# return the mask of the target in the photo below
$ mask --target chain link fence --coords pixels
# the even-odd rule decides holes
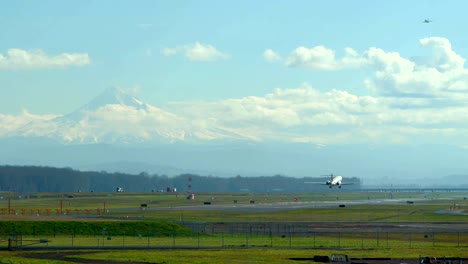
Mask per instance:
[[[128,233],[104,228],[91,235],[84,235],[74,232],[51,233],[47,235],[25,235],[20,232],[7,234],[0,234],[0,249],[18,250],[41,249],[146,249],[169,248],[250,248],[260,247],[269,248],[328,248],[365,249],[386,248],[390,249],[407,248],[435,248],[468,247],[468,230],[436,230],[432,228],[396,228],[392,226],[378,225],[378,226],[339,224],[321,225],[317,223],[183,223],[193,231],[190,235],[174,233],[165,235],[158,235],[157,230],[139,229]]]

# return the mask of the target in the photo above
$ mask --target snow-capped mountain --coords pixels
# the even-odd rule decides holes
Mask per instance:
[[[104,91],[99,95],[89,102],[73,112],[63,116],[57,119],[69,119],[78,120],[83,117],[84,113],[97,110],[107,105],[118,105],[123,106],[132,107],[139,110],[147,110],[153,107],[143,102],[139,99],[133,96],[119,88],[115,87],[110,87]]]
[[[54,139],[65,144],[88,144],[101,143],[118,144],[175,142],[179,141],[192,142],[220,139],[243,139],[244,135],[235,129],[220,125],[213,121],[197,120],[156,107],[144,102],[121,89],[113,87],[106,90],[88,103],[68,114],[48,119],[33,120],[16,130],[13,136],[32,137],[44,137]]]
[[[125,144],[150,142],[171,142],[179,140],[184,140],[184,136],[189,128],[183,118],[167,111],[158,108],[144,102],[119,88],[111,87],[80,108],[73,112],[50,121],[56,126],[54,138],[67,143],[100,143]]]

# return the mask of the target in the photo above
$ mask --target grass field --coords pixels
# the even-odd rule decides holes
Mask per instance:
[[[336,231],[334,232],[310,233],[305,236],[301,235],[266,235],[244,234],[221,234],[209,235],[197,233],[190,235],[166,236],[143,236],[139,234],[119,235],[112,236],[108,235],[103,236],[83,235],[30,236],[22,235],[18,243],[17,251],[23,249],[27,250],[32,247],[44,249],[61,247],[73,249],[94,248],[98,249],[111,248],[129,249],[133,248],[148,249],[164,248],[168,249],[187,248],[197,249],[210,248],[216,248],[220,249],[229,248],[323,248],[350,249],[363,249],[367,248],[378,249],[386,249],[417,248],[422,249],[443,248],[447,249],[468,247],[468,233],[428,233],[430,234],[395,232],[391,233],[385,232],[378,233],[374,232],[369,233],[359,232],[344,232]],[[6,249],[8,241],[4,240],[0,245]],[[37,243],[41,240],[47,241],[43,243]]]
[[[196,200],[186,200],[184,194],[168,193],[104,193],[38,194],[29,196],[13,194],[4,196],[0,201],[0,214],[5,218],[13,215],[18,218],[32,216],[37,220],[60,217],[65,220],[70,217],[95,217],[111,219],[143,219],[148,219],[162,221],[306,221],[410,221],[431,221],[440,222],[465,221],[467,218],[454,214],[434,214],[438,210],[464,210],[468,205],[466,198],[468,194],[456,192],[413,193],[399,192],[394,193],[382,192],[365,193],[343,192],[325,192],[321,193],[222,193],[206,193],[196,194]],[[385,200],[398,200],[403,202],[387,205],[348,205],[345,210],[338,210],[334,208],[317,208],[293,210],[289,210],[287,214],[282,210],[264,213],[260,212],[201,210],[191,210],[190,206],[202,204],[207,201],[214,205],[246,205],[253,201],[258,205],[274,203],[287,203],[292,204],[330,202],[339,203],[348,203],[366,201]],[[416,201],[414,205],[405,204],[405,200]],[[146,204],[145,211],[140,205]],[[161,207],[168,210],[161,211]]]
[[[197,193],[195,200],[187,200],[184,194],[168,193],[69,193],[65,194],[45,193],[30,195],[8,194],[4,193],[0,200],[0,220],[17,222],[22,221],[44,221],[60,223],[64,221],[78,221],[98,224],[103,222],[135,223],[145,221],[176,223],[215,223],[217,228],[232,229],[231,223],[251,224],[256,228],[263,223],[315,223],[309,233],[273,234],[265,229],[261,232],[250,229],[250,233],[239,233],[232,231],[225,233],[218,231],[176,236],[155,236],[128,232],[123,234],[106,235],[53,234],[48,232],[31,236],[24,236],[24,240],[35,241],[44,237],[49,242],[38,245],[42,250],[36,253],[28,251],[1,252],[0,261],[7,263],[79,263],[79,258],[155,263],[298,263],[289,258],[309,258],[315,255],[327,255],[341,253],[360,258],[369,257],[416,258],[423,255],[468,257],[468,238],[467,193],[455,192],[388,192],[358,193],[334,191],[320,193]],[[77,248],[57,260],[30,259],[26,256],[54,255],[54,251],[47,248],[63,245]],[[408,225],[418,231],[376,231],[382,223],[393,226]],[[85,246],[106,247],[122,247],[122,250],[110,249],[96,253],[77,249]],[[233,206],[248,206],[249,211],[217,209],[216,205]],[[266,208],[270,205],[284,204],[280,209],[261,211],[254,208]],[[353,229],[356,224],[372,226],[373,229]],[[6,246],[7,234],[3,234],[1,245]],[[148,250],[127,250],[134,246]],[[193,250],[180,250],[179,247],[189,247]],[[328,229],[323,233],[315,231],[322,228]],[[163,250],[150,249],[156,247],[167,248]],[[430,223],[428,229],[420,226]],[[337,207],[343,203],[347,207]],[[68,262],[63,262],[63,258],[68,258]],[[445,229],[439,230],[442,225]]]
[[[387,250],[389,249],[375,250],[341,250],[299,249],[235,249],[213,250],[160,250],[138,251],[103,251],[65,252],[63,260],[41,259],[36,258],[42,254],[43,258],[46,254],[51,258],[57,257],[58,252],[3,252],[0,258],[1,263],[13,263],[17,264],[24,263],[81,263],[74,258],[83,259],[95,260],[95,263],[106,263],[103,261],[124,261],[130,263],[134,262],[147,263],[182,264],[188,263],[201,264],[212,264],[225,263],[229,264],[248,263],[253,263],[257,264],[264,263],[274,264],[291,263],[310,263],[310,260],[306,262],[302,261],[299,262],[291,259],[296,258],[310,259],[316,256],[329,256],[332,254],[345,254],[353,258],[384,258],[390,256],[394,259],[411,259],[415,260],[421,256],[440,256],[453,257],[466,256],[466,248],[462,249],[435,249],[429,250],[411,249]],[[33,256],[37,259],[32,259],[25,256]]]

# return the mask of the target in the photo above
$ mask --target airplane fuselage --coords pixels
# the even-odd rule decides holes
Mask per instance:
[[[332,186],[339,186],[337,187],[341,188],[342,180],[343,180],[342,176],[332,176],[332,177],[328,182],[327,180],[326,185],[329,185],[329,188],[332,188]]]

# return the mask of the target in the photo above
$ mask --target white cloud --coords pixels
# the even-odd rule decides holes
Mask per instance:
[[[371,78],[364,80],[365,86],[382,96],[408,97],[414,98],[423,97],[445,98],[446,103],[452,100],[457,101],[468,98],[465,94],[468,89],[468,72],[464,67],[465,59],[454,51],[449,40],[441,37],[424,38],[419,41],[422,47],[429,50],[430,55],[423,58],[408,59],[403,57],[397,52],[389,52],[379,48],[372,47],[360,54],[352,48],[345,48],[343,57],[337,59],[335,51],[324,46],[316,46],[311,48],[301,47],[296,48],[286,60],[286,66],[307,68],[315,70],[339,70],[347,68],[362,68],[375,71],[375,75]]]
[[[174,48],[165,48],[161,50],[161,54],[167,56],[171,56],[182,53],[188,60],[193,61],[216,61],[222,59],[226,59],[231,56],[220,51],[212,45],[206,45],[196,42],[193,44],[182,46],[178,46]]]
[[[377,72],[381,72],[395,74],[402,74],[411,73],[414,69],[415,63],[407,59],[401,57],[399,53],[395,52],[385,52],[384,50],[376,48],[371,48],[364,54],[368,62]]]
[[[290,67],[301,67],[313,69],[324,70],[337,70],[345,68],[354,67],[365,65],[368,62],[354,50],[350,48],[345,48],[345,56],[339,60],[335,58],[335,51],[327,48],[321,45],[310,48],[302,47],[296,48],[286,60],[286,65]]]
[[[60,68],[72,66],[81,66],[86,65],[92,63],[87,53],[63,53],[59,55],[55,56],[50,56],[41,50],[30,50],[28,51],[20,49],[9,49],[6,56],[0,54],[0,69],[13,70],[38,69],[43,68]]]
[[[188,116],[191,120],[202,116],[224,126],[245,128],[250,127],[250,134],[254,137],[265,139],[272,138],[279,139],[280,135],[287,135],[287,142],[291,138],[304,136],[299,133],[294,136],[289,133],[289,129],[312,130],[316,127],[320,128],[331,125],[346,126],[353,126],[365,121],[366,116],[378,111],[381,106],[377,99],[365,96],[361,97],[337,90],[326,93],[322,93],[305,84],[301,87],[296,89],[277,89],[273,92],[262,97],[251,96],[238,99],[232,99],[209,103],[199,102],[181,102],[169,104],[167,109],[171,109],[181,116]]]
[[[264,51],[263,55],[264,59],[268,62],[273,62],[281,60],[281,57],[274,51],[270,49],[268,49]]]
[[[399,143],[412,140],[426,140],[425,134],[439,139],[448,139],[455,135],[460,136],[460,131],[468,130],[468,115],[462,114],[468,111],[468,105],[437,108],[431,107],[431,100],[426,98],[408,98],[386,97],[360,96],[341,90],[333,90],[326,92],[321,92],[305,84],[296,89],[276,89],[271,93],[261,97],[251,96],[238,99],[232,99],[215,102],[174,102],[167,105],[167,110],[176,112],[180,116],[185,116],[192,120],[202,117],[214,124],[228,127],[244,129],[251,137],[260,140],[274,139],[288,141],[332,144],[345,143],[369,143],[378,142]]]
[[[463,95],[459,94],[460,91],[464,91],[468,85],[468,71],[463,67],[464,63],[464,59],[453,51],[450,43],[447,39],[435,37],[421,39],[420,42],[424,48],[428,48],[431,55],[423,60],[412,61],[404,58],[395,52],[385,52],[380,49],[372,48],[367,51],[365,55],[371,68],[376,70],[374,80],[369,80],[368,84],[372,86],[382,95],[391,96],[430,97],[448,101],[455,100],[460,100]]]
[[[443,38],[439,37],[430,37],[428,38],[424,38],[420,40],[421,45],[430,49],[432,54],[431,55],[431,64],[427,66],[429,66],[437,69],[438,71],[443,72],[457,70],[463,70],[465,60],[459,55],[455,53],[452,49],[451,44],[448,39]]]
[[[335,53],[333,50],[325,48],[324,46],[317,46],[309,49],[305,47],[299,47],[295,49],[287,60],[285,65],[292,67],[303,67],[315,69],[330,70],[336,69],[337,65],[335,61]]]
[[[208,45],[203,45],[198,42],[196,42],[196,43],[187,47],[186,46],[185,55],[189,60],[194,61],[215,61],[220,59],[224,59],[229,57],[229,55],[223,53],[217,50],[214,46]]]
[[[249,96],[209,102],[199,101],[169,102],[160,109],[155,107],[137,108],[121,105],[110,105],[86,113],[85,118],[71,127],[57,123],[49,117],[26,114],[15,116],[0,115],[0,136],[19,131],[24,134],[58,135],[68,141],[99,141],[121,137],[150,139],[165,138],[172,140],[196,139],[200,140],[231,139],[256,140],[273,140],[322,144],[390,142],[397,143],[413,141],[430,143],[439,140],[449,142],[456,139],[459,144],[468,145],[468,114],[468,73],[464,66],[464,59],[451,49],[450,41],[442,38],[421,39],[421,46],[430,50],[428,58],[421,61],[412,60],[404,57],[399,52],[388,52],[378,48],[370,48],[361,54],[347,47],[342,58],[337,59],[334,52],[324,47],[309,49],[297,49],[290,59],[295,66],[326,70],[336,70],[348,67],[364,67],[375,74],[366,80],[366,85],[375,91],[369,95],[355,94],[343,89],[318,90],[307,84],[294,88],[278,88],[262,96]],[[175,50],[183,55],[188,50],[184,47]],[[277,53],[271,52],[266,57],[272,58]],[[202,48],[197,56],[203,57],[204,52]]]
[[[52,131],[48,125],[49,121],[59,116],[50,114],[44,115],[38,115],[32,114],[25,110],[23,110],[22,114],[16,116],[14,115],[8,115],[0,114],[0,137],[10,136],[16,134],[22,130],[24,131],[31,130],[31,132],[36,132],[41,135],[45,133],[48,134]],[[41,129],[46,125],[47,129]]]

